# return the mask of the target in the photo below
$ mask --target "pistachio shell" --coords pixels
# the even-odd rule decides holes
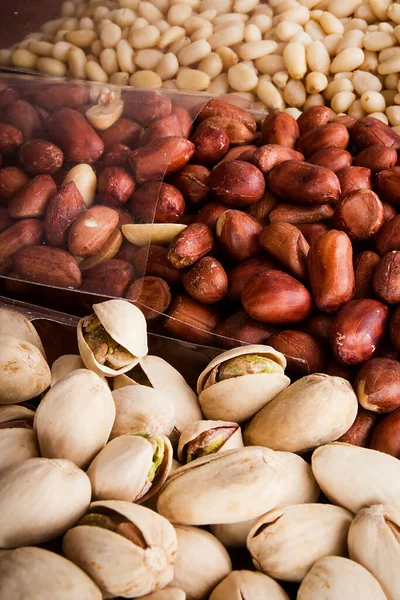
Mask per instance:
[[[236,523],[216,524],[210,526],[211,531],[221,542],[226,548],[241,548],[245,547],[248,534],[251,529],[258,518],[257,517],[248,520]]]
[[[50,458],[67,458],[80,467],[86,467],[107,442],[112,428],[115,416],[115,407],[110,389],[106,383],[93,372],[86,369],[81,369],[71,373],[58,382],[44,397],[40,403],[35,415],[34,426],[37,433],[41,455]]]
[[[324,374],[311,374],[300,379],[284,390],[256,414],[245,431],[244,437],[247,445],[260,445],[277,450],[303,453],[322,445],[336,440],[348,430],[356,418],[358,407],[358,401],[351,384],[345,379]]]
[[[219,449],[214,451],[214,453],[243,447],[243,442],[241,430],[237,423],[226,421],[218,421],[198,420],[200,421],[195,421],[184,428],[179,438],[178,451],[178,457],[181,463],[187,462],[184,455],[187,444],[196,439],[199,435],[208,431],[214,430],[218,431],[218,428],[236,428],[232,435],[225,441]]]
[[[309,571],[303,580],[298,591],[297,600],[387,600],[387,599],[376,579],[365,568],[353,561],[342,557],[325,557],[318,560]]]
[[[159,490],[147,500],[143,501],[143,506],[145,506],[148,508],[157,512],[157,503],[159,495],[159,494],[161,490]],[[172,459],[170,471],[169,471],[167,479],[172,476],[172,475],[176,470],[182,466],[179,462],[174,459]]]
[[[11,428],[7,429],[0,429],[0,472],[11,465],[27,459],[40,456],[39,451],[36,434],[32,429],[20,428]]]
[[[187,600],[200,600],[207,598],[216,585],[232,571],[232,565],[228,552],[220,542],[209,532],[195,527],[181,526],[175,526],[178,543],[178,548],[174,573],[174,577],[171,584],[185,591]]]
[[[357,562],[370,571],[380,584],[389,600],[398,600],[400,596],[399,566],[400,562],[400,537],[399,533],[400,523],[400,513],[389,506],[376,505],[361,510],[355,517],[351,525],[348,538],[349,554],[350,558]]]
[[[186,595],[184,591],[177,588],[169,586],[165,588],[152,593],[148,595],[142,597],[141,600],[186,600]]]
[[[23,547],[8,552],[0,557],[0,597],[9,600],[59,600],[69,600],[73,599],[88,600],[101,600],[102,596],[99,589],[84,572],[62,556],[41,548],[31,547]]]
[[[112,383],[112,387],[113,391],[115,391],[124,387],[133,386],[138,385],[135,381],[128,376],[124,374],[120,374],[113,378]]]
[[[61,535],[76,523],[85,512],[90,502],[91,492],[90,481],[86,474],[70,461],[60,459],[32,458],[11,466],[0,474],[0,511],[2,524],[0,530],[0,548],[13,548],[18,546],[39,544],[57,537]]]
[[[119,596],[131,598],[148,594],[169,584],[172,580],[177,547],[176,533],[172,525],[160,515],[142,506],[122,501],[101,501],[90,504],[89,512],[108,510],[124,517],[134,525],[137,531],[138,544],[112,531],[94,526],[76,526],[65,534],[63,541],[63,551],[66,556],[86,572],[102,590],[104,599]]]
[[[135,306],[127,301],[119,299],[114,299],[105,302],[93,305],[93,310],[103,327],[112,338],[132,354],[134,358],[130,364],[120,369],[116,370],[100,364],[96,360],[92,351],[89,347],[84,338],[82,330],[83,318],[78,322],[78,345],[81,357],[87,368],[110,377],[114,377],[128,371],[136,365],[148,352],[146,320],[142,312]]]
[[[335,443],[320,447],[314,451],[312,458],[312,467],[313,473],[323,493],[335,504],[342,506],[355,513],[362,508],[376,504],[388,504],[393,506],[396,510],[400,510],[400,461],[392,456],[377,451],[343,443]]]
[[[213,369],[223,363],[235,357],[248,354],[265,356],[275,361],[284,369],[286,365],[286,360],[283,354],[268,346],[260,345],[250,345],[230,350],[221,354],[215,358],[199,376],[197,386],[201,408],[207,419],[228,420],[240,423],[249,419],[290,384],[290,379],[281,373],[250,374],[223,380],[215,383],[204,390],[205,382]]]
[[[15,404],[9,405],[0,405],[0,424],[5,423],[16,420],[26,420],[33,423],[35,412],[27,407]]]
[[[0,308],[0,331],[2,335],[9,335],[30,343],[37,347],[46,359],[46,356],[44,348],[40,338],[33,324],[21,313],[4,308]]]
[[[188,226],[174,223],[163,223],[161,224],[127,224],[122,226],[122,232],[126,239],[133,244],[140,247],[147,246],[150,244],[163,245],[168,245],[181,231]]]
[[[248,447],[214,454],[199,458],[180,468],[167,480],[160,494],[157,507],[159,512],[172,522],[190,525],[207,525],[221,523],[233,523],[247,520],[260,515],[264,511],[277,507],[283,502],[289,502],[293,495],[299,496],[300,492],[306,496],[318,497],[318,488],[306,462],[296,455],[258,447]]]
[[[29,342],[11,336],[0,334],[0,404],[18,403],[26,401],[38,396],[48,388],[51,380],[50,370],[40,350],[34,345]]]
[[[62,378],[75,370],[84,369],[85,367],[80,355],[63,355],[56,360],[53,364],[51,368],[51,388]]]
[[[150,442],[143,436],[132,434],[127,434],[116,438],[107,444],[94,459],[87,472],[91,481],[93,493],[92,497],[96,500],[124,500],[130,502],[143,502],[159,490],[166,479],[171,467],[173,450],[167,437],[161,435],[158,436],[164,447],[164,454],[162,463],[159,467],[150,488],[146,494],[141,494],[148,481],[148,474],[152,466],[154,450]]]
[[[253,563],[257,569],[274,578],[279,580],[300,582],[315,562],[320,558],[326,556],[347,556],[347,536],[353,515],[348,511],[342,508],[326,504],[300,504],[280,509],[276,509],[260,517],[249,532],[247,540],[247,547],[252,557]]]
[[[240,571],[233,571],[215,588],[208,600],[259,600],[263,599],[268,600],[289,600],[289,597],[280,585],[268,576],[258,572],[244,570]]]
[[[111,439],[127,433],[134,433],[139,431],[150,433],[161,433],[169,437],[173,429],[175,418],[175,412],[173,403],[165,394],[144,385],[136,385],[134,386],[127,386],[113,391],[112,394],[116,409],[116,414],[114,424],[111,433]]]

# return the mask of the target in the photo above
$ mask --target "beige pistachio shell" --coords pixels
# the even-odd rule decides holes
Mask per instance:
[[[211,531],[226,548],[241,548],[246,547],[246,541],[249,532],[258,518],[257,517],[248,520],[236,523],[216,524],[210,526]]]
[[[27,459],[40,456],[39,451],[36,434],[32,429],[20,428],[11,428],[7,429],[0,429],[0,472],[11,465]]]
[[[289,600],[289,597],[280,585],[271,578],[264,574],[252,571],[243,570],[239,571],[233,571],[215,588],[208,600]]]
[[[250,553],[254,564],[257,569],[276,579],[287,581],[300,582],[315,562],[325,556],[347,556],[347,536],[353,515],[343,508],[326,504],[301,504],[271,511],[258,519],[248,534],[247,547]]]
[[[398,600],[400,596],[400,581],[399,576],[400,554],[400,514],[390,506],[375,505],[358,512],[351,525],[348,538],[349,557],[365,567],[378,581],[389,600]]]
[[[346,558],[333,556],[319,559],[312,567],[303,580],[298,591],[297,600],[387,600],[386,596],[378,582],[365,568],[353,561]]]
[[[37,347],[46,359],[46,356],[44,348],[40,338],[33,324],[21,313],[4,308],[0,308],[0,331],[2,335],[9,335],[30,343]]]
[[[102,596],[100,590],[88,576],[74,564],[63,557],[47,550],[35,547],[22,547],[11,551],[0,557],[0,597],[9,600],[70,600],[74,599],[85,600],[101,600]]]
[[[26,420],[33,423],[35,412],[27,407],[15,404],[8,405],[0,405],[0,424],[16,420]]]
[[[114,299],[105,302],[93,305],[93,310],[106,331],[110,334],[112,338],[132,354],[134,358],[130,364],[118,370],[112,369],[98,363],[94,357],[93,353],[87,344],[83,336],[82,328],[83,318],[78,322],[78,343],[79,351],[83,361],[88,369],[104,374],[108,377],[113,377],[125,373],[135,366],[148,352],[147,341],[147,330],[145,317],[141,311],[135,306],[127,301],[119,299]]]
[[[85,367],[80,355],[63,355],[56,360],[53,364],[51,368],[51,388],[62,378],[75,370],[84,369]]]
[[[122,232],[126,239],[133,244],[140,247],[147,246],[150,244],[163,245],[167,245],[183,230],[188,226],[186,225],[171,223],[163,223],[161,224],[127,224],[122,226]]]
[[[0,337],[0,404],[9,404],[23,402],[29,400],[38,396],[42,393],[49,387],[51,379],[50,369],[41,352],[37,347],[29,342],[13,337],[1,334]]]
[[[323,493],[335,504],[341,506],[355,513],[362,508],[376,504],[390,504],[395,510],[400,510],[400,461],[394,457],[374,450],[343,443],[335,443],[320,447],[314,451],[312,458],[312,467],[313,473]]]
[[[61,535],[76,523],[85,512],[90,503],[91,493],[90,481],[86,474],[70,461],[61,459],[31,458],[11,466],[0,474],[0,511],[1,517],[0,538],[0,548],[13,548],[21,546],[39,544],[55,538]]]
[[[173,403],[167,395],[159,391],[143,385],[136,385],[120,388],[112,392],[116,410],[115,420],[111,433],[111,439],[127,433],[143,432],[150,433],[159,433],[169,436],[172,432],[175,420],[175,412]]]
[[[122,375],[118,375],[112,379],[112,387],[113,391],[115,391],[124,387],[139,385],[132,379],[127,375],[123,374]]]
[[[210,430],[227,427],[236,428],[236,431],[228,438],[217,452],[219,452],[243,447],[243,442],[241,430],[237,423],[226,421],[199,420],[191,423],[184,428],[179,438],[178,449],[178,457],[181,463],[186,463],[185,452],[185,448],[188,443],[196,439],[200,435]]]
[[[291,503],[291,495],[299,495],[299,488],[304,496],[318,496],[318,487],[306,462],[298,456],[259,447],[248,447],[206,456],[195,460],[177,470],[166,482],[160,494],[157,507],[159,512],[174,523],[193,525],[204,525],[241,522],[258,516],[266,510],[270,510],[286,502]]]
[[[141,600],[186,600],[186,595],[184,591],[174,587],[167,586],[166,588],[157,591],[145,596],[142,596]]]
[[[132,434],[126,434],[109,442],[94,459],[87,472],[92,484],[92,496],[94,500],[124,500],[130,502],[143,502],[159,490],[168,476],[171,467],[173,451],[171,444],[167,437],[160,434],[156,436],[164,445],[164,456],[162,462],[158,468],[154,479],[148,491],[143,495],[143,491],[148,481],[148,475],[153,463],[154,446],[143,436]]]
[[[195,527],[181,526],[175,526],[178,543],[178,548],[174,573],[174,577],[171,584],[185,591],[187,600],[200,600],[207,598],[216,585],[232,571],[232,565],[228,552],[220,542],[209,532]]]
[[[101,589],[104,598],[111,598],[117,596],[130,597],[139,597],[165,587],[172,581],[177,548],[176,534],[172,525],[165,519],[156,513],[142,506],[122,501],[99,501],[91,504],[89,512],[108,510],[124,517],[136,527],[138,534],[137,544],[122,536],[109,530],[94,526],[77,526],[67,532],[63,540],[63,551],[66,557],[85,571]]]
[[[277,450],[303,453],[322,445],[336,440],[349,429],[356,417],[358,408],[358,401],[351,384],[345,379],[324,374],[311,374],[300,379],[289,386],[256,414],[245,431],[245,440],[247,445],[262,445]]]
[[[228,420],[240,423],[249,419],[290,384],[290,379],[282,373],[273,373],[244,375],[217,382],[204,390],[204,385],[209,375],[214,368],[231,359],[243,355],[256,354],[270,358],[280,365],[284,370],[286,366],[286,360],[283,354],[268,346],[260,345],[251,345],[232,349],[223,353],[215,358],[207,367],[198,378],[197,390],[199,395],[199,400],[202,411],[207,419]]]
[[[148,508],[157,512],[157,503],[159,495],[160,492],[162,488],[161,489],[147,499],[142,504]],[[179,462],[174,459],[172,459],[170,471],[169,471],[167,479],[172,476],[172,475],[176,470],[182,466]]]
[[[96,455],[105,445],[109,437],[115,417],[115,407],[111,392],[107,384],[91,370],[81,369],[71,373],[58,382],[44,397],[40,403],[35,416],[34,427],[37,433],[41,455],[50,458],[65,458],[70,460],[80,467],[86,468]]]

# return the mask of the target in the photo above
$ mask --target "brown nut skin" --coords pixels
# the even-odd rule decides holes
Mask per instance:
[[[20,250],[13,256],[13,267],[20,277],[28,281],[46,285],[72,288],[76,288],[80,286],[82,278],[78,263],[72,255],[62,249],[44,246],[31,246]]]
[[[301,330],[310,335],[314,338],[325,347],[329,346],[330,337],[330,333],[333,323],[334,317],[325,313],[319,312],[314,312],[301,326]]]
[[[17,89],[9,87],[6,87],[0,91],[0,108],[1,108],[6,105],[17,100],[21,99],[21,94]]]
[[[162,246],[155,245],[151,245],[148,247],[137,248],[133,261],[135,272],[138,276],[142,276],[146,275],[159,277],[165,280],[170,286],[179,284],[181,280],[181,273],[171,265],[167,257],[168,253],[168,249]]]
[[[266,190],[261,199],[248,207],[247,212],[259,222],[263,227],[269,223],[269,216],[271,212],[276,205],[277,201],[276,197],[268,190]]]
[[[261,135],[262,144],[277,144],[289,148],[294,148],[300,133],[298,124],[292,116],[282,112],[272,112],[263,120]]]
[[[301,135],[303,135],[314,129],[316,129],[328,123],[331,119],[332,114],[331,110],[327,107],[323,106],[315,106],[309,108],[302,113],[297,120],[297,122]]]
[[[396,304],[400,303],[400,251],[391,251],[383,256],[376,269],[373,280],[373,288],[375,293],[379,299],[388,304]]]
[[[207,201],[209,193],[209,189],[207,183],[210,172],[208,168],[202,165],[187,164],[181,170],[172,177],[170,181],[183,195],[184,199],[194,207],[202,207]]]
[[[391,219],[385,222],[379,231],[375,239],[375,247],[379,255],[382,256],[388,252],[394,250],[400,250],[400,215],[396,215]]]
[[[320,236],[311,244],[308,256],[308,275],[314,300],[320,310],[328,313],[335,312],[343,305],[354,297],[355,289],[355,281],[353,265],[353,254],[351,241],[346,233],[335,230],[331,230]]]
[[[195,116],[198,123],[200,123],[209,118],[217,116],[228,117],[236,120],[242,123],[251,131],[255,132],[257,128],[254,118],[246,111],[230,103],[221,100],[217,98],[213,98],[204,105],[200,107],[200,111],[198,107],[194,107],[193,113]]]
[[[232,160],[238,160],[243,155],[247,155],[248,151],[254,153],[258,148],[257,146],[250,144],[247,145],[237,146],[229,149],[223,158],[216,166],[224,162]]]
[[[110,259],[88,269],[83,272],[83,280],[81,289],[90,292],[100,295],[121,297],[132,280],[134,275],[134,269],[130,264],[122,260],[116,259]]]
[[[400,193],[399,189],[400,183],[400,166],[395,166],[390,169],[386,169],[378,173],[375,178],[375,182],[376,190],[381,200],[385,201],[396,206],[400,206]]]
[[[400,307],[395,310],[392,316],[390,324],[390,335],[391,341],[396,350],[400,352]]]
[[[131,199],[130,205],[130,209],[137,222],[148,223],[180,223],[185,210],[185,201],[180,191],[174,186],[156,181],[146,183],[136,190]]]
[[[140,146],[144,146],[161,138],[172,136],[183,137],[182,128],[178,117],[172,114],[167,117],[152,122],[146,129],[140,139]]]
[[[349,166],[337,172],[337,175],[340,183],[342,195],[349,193],[349,192],[361,189],[372,189],[371,170],[365,167],[353,166]]]
[[[341,191],[339,181],[335,173],[329,169],[304,162],[296,161],[287,161],[276,166],[269,174],[267,180],[268,185],[272,192],[283,199],[291,201],[294,200],[298,203],[307,205],[331,203],[336,203],[339,199]]]
[[[301,377],[314,373],[322,373],[325,362],[325,354],[320,344],[310,335],[304,332],[295,330],[286,330],[272,335],[268,339],[268,344],[284,355],[287,361],[287,370],[292,376]]]
[[[105,262],[106,261],[115,258],[119,251],[121,247],[123,240],[123,235],[119,229],[115,229],[111,235],[98,253],[92,256],[82,260],[79,264],[80,268],[82,272],[95,266]]]
[[[290,223],[276,222],[268,225],[261,231],[258,238],[260,243],[263,248],[299,279],[305,279],[307,272],[307,257],[309,250],[309,245],[300,230]]]
[[[361,406],[359,406],[357,415],[355,420],[347,432],[340,437],[337,441],[338,442],[346,443],[362,447],[369,447],[373,429],[377,421],[377,416],[376,414],[366,410]]]
[[[377,195],[371,190],[364,190],[363,189],[353,191],[341,196],[339,203],[335,206],[334,223],[338,229],[345,231],[352,241],[359,242],[372,238],[379,230],[382,226],[384,222],[384,211],[382,203]]]
[[[0,117],[1,121],[17,128],[22,134],[24,142],[40,136],[42,132],[42,124],[38,112],[30,103],[23,100],[17,100],[1,107]]]
[[[330,228],[326,224],[317,222],[315,223],[296,223],[297,228],[302,232],[305,238],[310,245],[319,237],[324,234],[328,232]]]
[[[19,157],[21,164],[25,170],[32,175],[49,174],[51,175],[61,168],[64,159],[62,150],[47,140],[35,139],[24,143],[19,151]]]
[[[5,230],[13,224],[13,221],[10,215],[8,210],[5,208],[1,208],[0,206],[0,233]]]
[[[171,114],[174,115],[178,118],[181,128],[183,137],[189,138],[192,132],[193,128],[193,122],[189,112],[182,106],[174,105],[172,107]]]
[[[195,144],[195,151],[192,159],[197,163],[207,165],[213,165],[223,158],[229,149],[229,139],[224,129],[218,127],[214,125],[210,125],[204,127],[197,131],[195,133],[191,138],[191,142]]]
[[[53,179],[50,175],[39,175],[31,180],[26,187],[22,188],[9,202],[8,209],[11,217],[16,219],[41,217],[45,214],[48,203],[50,199],[57,191],[57,187]]]
[[[369,168],[374,174],[386,169],[388,169],[395,166],[397,161],[397,154],[396,149],[378,145],[374,145],[366,148],[359,153],[354,159],[353,165]]]
[[[117,145],[121,144],[129,147],[130,148],[134,148],[138,142],[142,134],[143,130],[141,126],[130,119],[121,118],[109,128],[100,134],[104,144],[104,153]]]
[[[85,257],[97,254],[101,249],[118,225],[119,217],[118,213],[114,210],[105,206],[93,206],[76,219],[72,225],[68,237],[68,246],[69,250],[74,256]]]
[[[271,335],[277,331],[274,327],[264,324],[254,320],[244,311],[239,311],[218,325],[215,331],[216,334],[225,337],[221,341],[221,346],[227,349],[238,347],[238,345],[253,344],[264,344]]]
[[[242,295],[243,307],[251,317],[262,322],[274,324],[285,324],[298,323],[310,315],[313,307],[312,297],[306,288],[298,281],[289,275],[279,270],[270,270],[249,279],[244,287]]]
[[[310,131],[299,138],[295,148],[305,156],[308,157],[325,148],[335,148],[346,149],[349,142],[349,133],[346,127],[338,123],[328,123],[318,128]]]
[[[135,180],[139,184],[145,183],[149,181],[160,179],[165,176],[169,175],[178,171],[192,158],[195,147],[190,141],[183,137],[171,136],[154,141],[147,145],[132,152],[130,158],[130,164],[135,176]]]
[[[170,97],[155,91],[140,91],[134,94],[122,91],[121,98],[124,102],[124,116],[129,118],[137,122],[141,125],[146,126],[156,120],[169,116],[171,113],[172,105]]]
[[[267,256],[258,256],[247,260],[232,269],[228,274],[229,286],[228,295],[231,300],[235,302],[241,302],[243,288],[249,279],[254,276],[271,269],[275,270],[279,268],[278,262],[274,258]]]
[[[63,108],[53,113],[49,125],[49,134],[52,141],[63,151],[65,160],[71,163],[84,163],[93,164],[100,158],[104,150],[104,145],[103,141],[82,114],[75,110],[70,108]]]
[[[330,334],[332,352],[337,360],[346,364],[351,365],[359,364],[371,358],[377,347],[383,339],[388,322],[389,316],[388,308],[384,304],[372,299],[362,299],[351,301],[345,304],[339,311],[334,320]]]
[[[239,145],[250,144],[256,140],[257,136],[253,131],[249,130],[244,123],[233,118],[220,116],[214,116],[202,121],[198,126],[196,132],[200,132],[204,127],[214,126],[223,129],[228,137],[230,145],[234,146]]]
[[[354,372],[354,368],[339,362],[334,359],[329,359],[324,368],[324,373],[331,376],[340,377],[347,379],[350,383],[353,381],[355,373]]]
[[[138,307],[143,313],[147,320],[153,320],[160,317],[160,313],[164,313],[168,308],[171,302],[171,294],[169,286],[166,281],[158,277],[150,276],[137,279],[128,289],[125,297]]]
[[[389,454],[397,458],[400,458],[400,410],[398,409],[392,413],[384,417],[375,427],[372,434],[371,442],[369,447],[372,449]]]
[[[231,260],[237,262],[241,262],[261,253],[261,248],[258,237],[262,230],[262,226],[252,217],[246,213],[236,210],[226,210],[219,218],[216,227],[216,233],[224,253]]]
[[[200,209],[200,210],[195,217],[194,222],[204,223],[209,227],[212,232],[215,232],[217,222],[222,213],[223,213],[227,210],[227,206],[224,204],[216,202],[210,202]]]
[[[275,207],[273,208],[269,214],[269,220],[271,223],[284,222],[291,223],[296,225],[303,223],[314,223],[332,218],[334,214],[334,208],[328,204],[322,204],[315,206],[307,206],[291,204],[280,203]]]
[[[122,144],[118,144],[105,151],[101,159],[97,164],[97,169],[101,171],[103,169],[107,167],[122,167],[129,170],[129,164],[131,149],[127,146]]]
[[[173,239],[169,246],[168,253],[168,259],[174,268],[179,269],[191,266],[201,258],[210,252],[214,244],[214,239],[211,230],[205,225],[201,223],[193,223],[187,227]]]
[[[81,84],[75,84],[69,83],[66,87],[63,83],[57,84],[53,83],[49,85],[42,85],[37,89],[32,90],[29,94],[29,97],[32,102],[50,111],[54,111],[66,106],[72,108],[77,108],[90,103],[90,92],[89,87],[82,86]]]
[[[333,118],[332,121],[334,122],[343,125],[350,131],[353,126],[357,121],[357,117],[352,116],[344,114]]]
[[[379,120],[369,116],[358,120],[353,126],[350,133],[352,142],[356,148],[360,151],[370,146],[376,145],[385,146],[396,150],[400,149],[400,136],[390,127]]]
[[[304,160],[304,155],[291,148],[289,148],[275,144],[266,144],[257,149],[251,156],[251,161],[262,173],[267,174],[277,165],[288,160]]]
[[[400,363],[396,360],[385,358],[373,358],[365,363],[358,372],[354,383],[354,387],[360,404],[367,410],[378,413],[387,413],[397,409],[400,405]]]
[[[24,247],[39,245],[42,241],[44,233],[43,223],[36,219],[23,219],[12,225],[0,234],[0,261],[11,256]]]
[[[18,148],[22,145],[23,141],[23,137],[21,131],[12,125],[4,123],[0,123],[0,154],[3,156],[8,156],[14,154]]]
[[[135,182],[131,174],[126,170],[121,167],[116,166],[114,167],[107,167],[98,175],[97,191],[100,201],[103,202],[109,206],[117,208],[124,204],[128,201],[135,189]]]
[[[164,326],[168,333],[183,340],[198,344],[212,344],[216,342],[216,338],[213,334],[219,322],[219,314],[215,308],[198,302],[188,296],[179,295],[175,297],[170,306],[168,312],[168,317],[165,319]]]
[[[384,220],[385,222],[391,219],[398,214],[395,208],[389,204],[385,202],[383,202],[384,212]]]
[[[205,304],[212,304],[221,300],[226,296],[228,289],[228,277],[221,263],[213,257],[207,256],[202,258],[195,264],[183,275],[182,280],[183,285],[187,293],[196,300]]]
[[[331,169],[335,174],[351,165],[353,158],[351,154],[345,150],[340,148],[333,148],[324,148],[316,152],[309,157],[308,162],[313,164]]]
[[[83,198],[74,182],[70,182],[59,190],[50,200],[46,210],[45,225],[46,238],[49,245],[53,246],[66,247],[68,240],[68,231],[73,222],[85,211],[86,207]]]
[[[355,285],[355,298],[358,299],[371,297],[373,288],[373,279],[376,268],[380,260],[380,257],[372,251],[367,250],[355,255],[354,259]]]
[[[241,207],[250,205],[260,200],[265,191],[265,180],[261,171],[253,165],[244,161],[236,160],[222,163],[211,172],[207,182],[209,188],[215,200],[234,206]]]
[[[0,202],[9,200],[13,196],[20,190],[28,184],[30,180],[29,176],[21,169],[17,167],[6,167],[0,169]]]

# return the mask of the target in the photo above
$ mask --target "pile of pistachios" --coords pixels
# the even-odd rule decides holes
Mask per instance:
[[[78,355],[62,355],[49,367],[42,342],[32,323],[21,313],[0,309],[0,600],[98,600],[110,598],[140,598],[155,600],[394,600],[400,599],[400,461],[391,455],[337,441],[353,424],[357,414],[357,398],[348,380],[323,374],[310,375],[291,383],[285,373],[286,357],[269,346],[256,345],[237,348],[218,355],[199,376],[196,395],[177,370],[160,357],[148,355],[146,323],[141,310],[126,301],[117,299],[93,305],[93,314],[80,320],[77,329]]]

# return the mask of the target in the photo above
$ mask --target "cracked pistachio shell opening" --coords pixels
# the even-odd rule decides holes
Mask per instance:
[[[188,444],[204,438],[204,443],[199,441],[199,443],[206,453],[209,454],[243,447],[243,442],[241,430],[237,423],[226,421],[216,421],[200,420],[190,423],[180,434],[178,446],[178,458],[181,463],[187,462],[186,455],[188,448]],[[219,435],[219,431],[227,431],[228,437]]]
[[[233,571],[222,581],[216,587],[210,596],[209,600],[245,600],[260,600],[265,598],[265,600],[289,600],[289,597],[283,589],[275,580],[264,574],[257,572],[245,570]]]

